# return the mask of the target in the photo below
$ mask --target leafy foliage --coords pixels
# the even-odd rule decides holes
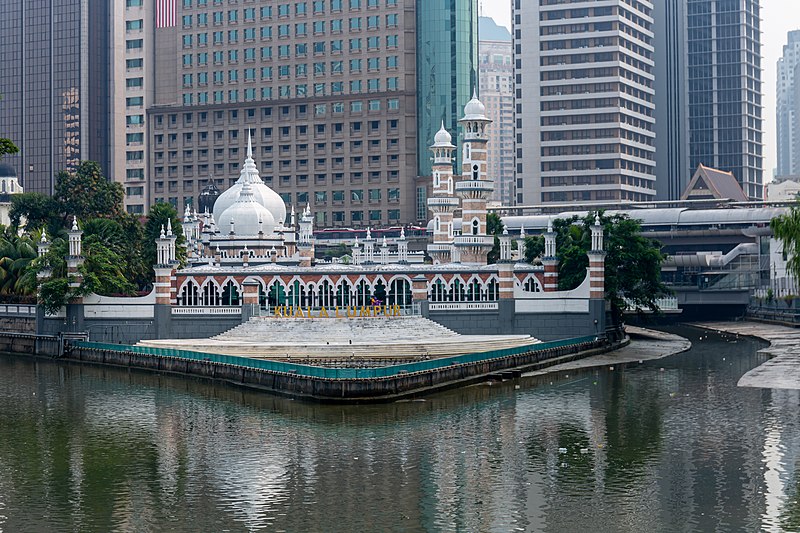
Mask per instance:
[[[25,218],[25,228],[29,231],[37,231],[47,227],[48,233],[54,234],[61,225],[59,206],[54,198],[40,193],[33,192],[11,195],[11,208],[9,214],[11,228],[18,229]]]
[[[487,260],[489,264],[494,264],[499,260],[500,252],[500,244],[499,237],[503,233],[504,225],[499,215],[493,212],[487,214],[486,225],[487,223],[487,235],[494,235],[494,241],[492,249],[488,252]]]
[[[60,212],[69,217],[77,216],[79,220],[86,220],[99,217],[110,218],[121,216],[123,212],[123,201],[124,195],[122,187],[119,183],[111,182],[102,174],[99,164],[93,161],[81,161],[74,172],[61,171],[56,175],[55,193],[54,197],[60,208]]]
[[[619,214],[610,216],[600,213],[600,219],[604,229],[605,265],[605,284],[606,298],[610,303],[614,320],[618,322],[626,305],[625,299],[629,300],[637,309],[648,309],[658,311],[656,300],[669,292],[661,280],[660,266],[664,258],[659,242],[640,236],[641,224],[625,215]],[[557,257],[559,261],[559,290],[572,290],[585,279],[588,262],[587,254],[591,247],[591,228],[594,224],[594,214],[583,218],[557,219],[553,220],[553,229],[556,234]],[[530,262],[543,253],[543,238],[529,236],[526,240],[526,260]]]
[[[800,244],[800,205],[795,205],[790,208],[788,213],[779,216],[772,219],[770,224],[774,237],[782,242],[783,252],[787,259],[787,263],[786,267],[791,276],[797,279],[800,279]]]
[[[0,138],[0,159],[6,155],[12,155],[18,153],[19,149],[10,139],[6,138]]]
[[[0,226],[1,230],[0,243],[0,296],[5,297],[10,295],[29,296],[35,293],[35,282],[31,285],[28,273],[30,264],[37,256],[37,251],[30,236],[19,236],[14,232]]]
[[[144,260],[147,265],[151,265],[155,264],[157,257],[155,240],[159,238],[162,226],[166,229],[171,220],[172,230],[177,237],[176,244],[176,257],[181,265],[185,265],[186,261],[185,239],[180,219],[176,210],[171,204],[165,203],[157,203],[152,206],[148,215],[144,230],[143,252]]]

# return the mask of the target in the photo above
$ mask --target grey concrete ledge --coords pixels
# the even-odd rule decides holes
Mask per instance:
[[[760,350],[760,352],[770,355],[771,359],[744,374],[738,382],[738,386],[745,387],[800,390],[800,330],[791,327],[758,322],[742,321],[744,322],[719,322],[697,323],[692,325],[702,328],[720,332],[758,338],[770,343],[769,347]]]

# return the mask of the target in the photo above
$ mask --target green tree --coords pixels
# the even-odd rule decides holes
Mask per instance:
[[[499,259],[499,254],[500,244],[499,237],[502,233],[504,229],[504,225],[500,216],[493,212],[487,214],[486,224],[487,226],[487,235],[493,235],[494,237],[493,247],[489,252],[487,256],[487,261],[490,265],[496,263]]]
[[[791,207],[788,213],[776,217],[771,220],[770,225],[774,237],[782,242],[784,256],[787,258],[786,270],[796,279],[800,279],[800,244],[800,207],[796,204]]]
[[[11,196],[11,206],[9,214],[11,227],[15,229],[19,228],[23,218],[25,219],[25,228],[29,231],[37,231],[47,227],[48,233],[55,234],[61,225],[60,207],[54,198],[37,192],[28,192]]]
[[[20,236],[6,228],[2,227],[0,242],[0,294],[5,300],[9,296],[32,296],[35,292],[35,283],[30,285],[30,278],[26,276],[31,263],[37,256],[37,251],[32,239],[27,235]]]
[[[18,153],[19,149],[10,139],[6,138],[0,138],[0,160],[6,155],[12,155]]]
[[[114,218],[122,215],[124,194],[121,184],[109,181],[102,173],[99,164],[93,161],[81,161],[74,172],[61,171],[56,176],[55,193],[54,197],[59,206],[59,212],[68,217],[77,216],[80,221],[101,217]]]
[[[661,264],[664,258],[660,243],[642,236],[639,222],[623,214],[607,216],[601,212],[600,217],[604,230],[605,266],[605,285],[606,299],[610,302],[613,319],[618,323],[627,305],[626,299],[637,309],[647,309],[658,311],[656,300],[669,292],[661,280]],[[591,247],[591,228],[594,224],[594,213],[581,219],[576,216],[569,219],[554,219],[553,229],[556,234],[557,256],[559,263],[559,290],[575,289],[585,278],[588,261],[587,253]],[[530,262],[544,250],[539,237],[526,240],[526,259]]]
[[[169,222],[171,222],[173,232],[176,236],[176,253],[177,259],[181,265],[186,265],[186,260],[185,239],[183,235],[182,226],[176,210],[170,203],[157,203],[150,208],[144,230],[143,253],[145,264],[150,268],[155,264],[157,257],[155,240],[159,238],[162,227],[167,228]]]

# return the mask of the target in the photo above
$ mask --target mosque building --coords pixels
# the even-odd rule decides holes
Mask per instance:
[[[163,308],[165,316],[231,314],[241,313],[243,321],[254,315],[288,314],[299,317],[323,309],[380,308],[422,313],[454,330],[487,331],[493,333],[531,331],[540,339],[573,337],[601,332],[604,324],[602,230],[598,222],[594,229],[592,264],[582,285],[571,291],[558,291],[555,235],[549,227],[545,235],[545,254],[539,266],[524,262],[524,229],[512,237],[507,231],[501,236],[499,262],[487,265],[487,257],[496,239],[487,233],[487,204],[495,186],[487,171],[487,128],[491,122],[476,94],[464,107],[461,176],[455,176],[452,168],[457,148],[443,125],[430,148],[433,158],[433,189],[427,205],[432,213],[432,240],[427,248],[431,264],[411,263],[404,234],[394,243],[375,239],[368,230],[365,240],[351,242],[352,252],[349,262],[315,263],[314,217],[309,206],[287,210],[281,198],[260,179],[248,137],[247,155],[237,182],[217,198],[212,208],[199,213],[186,209],[183,226],[188,261],[182,268],[176,261],[176,237],[167,226],[158,240],[154,306]],[[512,251],[512,238],[517,241],[516,255]],[[459,228],[454,217],[460,214],[461,224]]]
[[[486,234],[487,202],[493,190],[493,183],[486,171],[487,127],[490,123],[482,103],[475,95],[466,105],[460,123],[465,129],[461,180],[452,175],[455,147],[451,144],[452,136],[442,127],[436,135],[431,149],[433,156],[433,195],[428,201],[434,220],[433,242],[428,246],[433,265],[409,265],[407,244],[403,234],[393,247],[384,239],[379,243],[368,230],[366,240],[352,242],[351,264],[314,264],[313,215],[308,205],[297,216],[293,207],[286,225],[286,208],[280,197],[261,180],[253,158],[251,142],[248,137],[247,156],[237,182],[218,197],[211,213],[185,212],[183,228],[189,258],[187,267],[176,270],[174,292],[169,303],[180,306],[237,305],[243,300],[245,280],[258,283],[258,302],[264,309],[283,305],[304,307],[363,306],[375,301],[404,306],[411,305],[413,278],[424,275],[431,302],[490,302],[499,299],[501,281],[497,265],[487,265],[487,255],[494,243],[494,236]],[[519,285],[533,292],[544,291],[544,268],[516,261],[513,271]],[[464,230],[458,235],[454,229],[453,216],[457,209],[461,211]]]

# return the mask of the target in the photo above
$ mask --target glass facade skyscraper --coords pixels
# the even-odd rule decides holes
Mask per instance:
[[[781,178],[790,176],[794,177],[800,175],[800,86],[796,77],[800,72],[800,30],[788,32],[787,41],[783,48],[783,53],[777,64],[776,118],[777,126],[777,162],[776,177]]]
[[[453,142],[458,146],[461,134],[458,129],[459,114],[477,86],[478,42],[478,0],[418,0],[416,5],[417,47],[417,119],[418,143],[417,152],[419,176],[431,176],[431,164],[429,148],[442,122],[454,137]],[[456,168],[460,168],[457,161]]]
[[[514,25],[517,204],[629,201],[648,201],[655,197],[655,156],[653,8],[651,1],[602,0],[593,2],[578,0],[514,0]]]
[[[58,171],[74,168],[81,159],[91,159],[99,162],[105,170],[109,166],[109,93],[108,72],[110,55],[108,8],[108,0],[3,0],[3,15],[0,19],[0,85],[0,136],[10,138],[20,149],[20,154],[5,159],[14,167],[26,191],[51,194],[53,190],[53,177]]]
[[[685,170],[690,173],[701,164],[733,173],[750,199],[763,199],[763,170],[760,20],[759,0],[687,0],[687,30],[689,154],[689,167]]]

